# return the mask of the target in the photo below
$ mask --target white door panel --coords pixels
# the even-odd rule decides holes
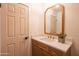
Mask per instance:
[[[4,31],[5,35],[5,39],[2,40],[7,42],[5,43],[6,47],[6,51],[5,54],[7,52],[8,55],[19,55],[17,56],[22,55],[28,55],[28,39],[26,40],[25,41],[25,37],[29,36],[29,30],[28,32],[29,28],[28,30],[29,27],[29,23],[28,25],[29,22],[28,21],[29,17],[28,19],[28,14],[29,10],[28,12],[28,7],[22,4],[1,4],[3,5],[2,8],[3,12],[1,13],[5,16],[4,17],[3,19],[5,19],[1,21],[4,22],[5,20],[5,23],[3,27],[4,29],[5,27],[5,33]],[[5,10],[5,15],[3,14],[4,12]],[[3,47],[2,49],[4,49]]]

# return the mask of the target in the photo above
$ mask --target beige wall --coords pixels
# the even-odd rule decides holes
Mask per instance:
[[[79,43],[79,4],[64,4],[65,8],[65,31],[68,37],[68,38],[72,38],[73,42],[72,49],[72,55],[79,55],[79,45],[78,47]],[[44,34],[44,12],[46,9],[47,8],[53,4],[46,4],[42,3],[40,4],[31,4],[30,7],[30,13],[29,11],[30,15],[29,13],[30,17],[29,15],[30,19],[30,24],[29,22],[30,30],[30,35],[40,35]]]
[[[65,31],[69,37],[71,37],[73,41],[72,50],[72,55],[79,55],[79,4],[65,4]]]
[[[43,19],[43,12],[42,14],[43,10],[42,12],[43,7],[42,9],[42,4],[31,4],[30,7],[30,27],[31,35],[38,35],[42,32],[42,28],[39,28],[43,26],[42,24],[43,20],[42,17]],[[40,22],[41,22],[41,23],[40,24]],[[39,27],[39,25],[40,25],[40,26]]]
[[[29,36],[30,40],[29,38],[30,41],[28,42],[31,43],[31,36],[37,35],[41,35],[44,34],[44,24],[43,26],[44,20],[44,12],[49,5],[50,7],[50,4],[38,3],[32,3],[28,4],[29,6],[29,32],[30,38]],[[31,45],[32,44],[29,44],[29,51],[30,49],[29,53],[31,54],[31,52],[30,47],[32,50]]]
[[[40,35],[44,33],[44,23],[43,25],[44,21],[44,13],[47,8],[51,6],[51,4],[38,3],[33,3],[31,4],[30,5],[30,13],[29,11],[30,15],[29,17],[30,21],[29,25],[30,27],[30,31],[31,35]]]

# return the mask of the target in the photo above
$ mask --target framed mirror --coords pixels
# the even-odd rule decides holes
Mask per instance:
[[[64,34],[64,6],[60,4],[57,4],[51,7],[47,8],[44,14],[44,32],[45,34],[54,35]]]

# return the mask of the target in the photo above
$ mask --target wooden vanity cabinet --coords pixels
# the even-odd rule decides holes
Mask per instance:
[[[33,39],[32,40],[32,55],[35,56],[59,56],[70,55],[70,48],[67,53],[65,53],[59,50],[49,46],[45,44],[40,42]]]

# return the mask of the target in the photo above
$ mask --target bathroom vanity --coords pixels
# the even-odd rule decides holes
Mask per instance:
[[[56,39],[51,39],[53,38],[49,39],[47,37],[41,36],[34,36],[36,37],[32,37],[32,55],[35,56],[70,56],[71,54],[71,48],[72,42],[67,41],[64,43],[57,42],[59,41]]]

